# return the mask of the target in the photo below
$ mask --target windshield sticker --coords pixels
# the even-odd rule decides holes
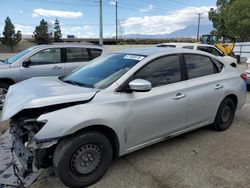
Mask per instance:
[[[144,56],[132,55],[127,55],[122,58],[124,59],[135,60],[140,61],[144,59],[145,57]]]

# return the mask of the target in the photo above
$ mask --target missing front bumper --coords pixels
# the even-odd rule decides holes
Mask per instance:
[[[13,163],[11,150],[13,141],[13,139],[9,131],[6,131],[0,138],[0,161],[1,159],[0,168],[0,185],[5,185],[17,187],[18,185],[17,178],[14,173],[13,168]],[[14,160],[19,170],[19,175],[21,179],[21,180],[25,187],[29,187],[43,172],[46,169],[40,169],[38,170],[34,169],[30,170],[29,163],[28,165],[29,162],[22,158],[24,157],[25,159],[28,155],[29,157],[28,153],[22,151],[19,153],[25,153],[23,157],[17,156],[18,154],[19,149],[22,150],[22,145],[16,141],[15,148]]]

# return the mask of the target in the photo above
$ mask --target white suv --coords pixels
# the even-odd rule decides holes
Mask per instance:
[[[203,44],[195,43],[160,43],[162,44],[158,44],[157,47],[164,47],[181,48],[190,49],[203,51],[214,55],[227,61],[231,66],[236,67],[237,67],[237,59],[233,57],[224,55],[219,49],[212,45]]]

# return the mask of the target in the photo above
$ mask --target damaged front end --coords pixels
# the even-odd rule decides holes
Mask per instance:
[[[24,177],[28,174],[32,172],[34,168],[43,168],[48,166],[50,162],[49,155],[47,152],[47,148],[43,148],[41,147],[42,145],[37,143],[33,138],[46,123],[46,121],[42,122],[37,122],[36,119],[18,119],[16,120],[12,120],[10,123],[10,133],[12,136],[13,141],[12,146],[14,152],[15,152],[16,156],[22,165],[22,169],[19,169],[20,173],[21,176]]]

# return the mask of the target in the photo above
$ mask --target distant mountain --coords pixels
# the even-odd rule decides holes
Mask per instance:
[[[145,39],[149,39],[166,38],[195,38],[197,34],[197,26],[195,25],[190,25],[183,29],[178,30],[168,34],[157,34],[153,35],[137,34],[132,34],[126,35],[126,38],[131,38],[136,39],[134,38],[140,39],[144,38]],[[213,30],[213,26],[211,25],[201,25],[200,28],[200,35],[204,34],[208,34],[209,33]]]

